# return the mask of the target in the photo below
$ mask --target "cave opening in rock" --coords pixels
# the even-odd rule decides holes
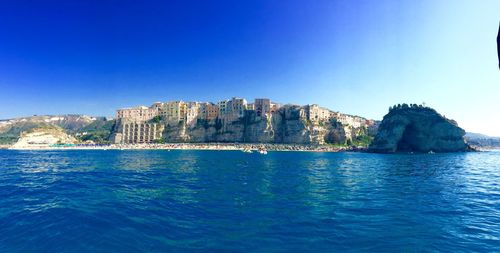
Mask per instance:
[[[401,137],[402,138],[398,141],[397,150],[397,151],[410,152],[417,151],[418,149],[416,137],[417,136],[417,132],[413,124],[408,124],[405,129]]]

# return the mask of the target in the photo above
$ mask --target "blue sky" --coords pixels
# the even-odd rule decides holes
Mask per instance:
[[[500,136],[500,73],[496,56],[496,38],[500,16],[500,0],[421,0],[285,1],[266,0],[258,1],[79,1],[50,1],[3,1],[0,6],[0,118],[47,114],[76,113],[113,116],[115,109],[160,101],[179,100],[215,101],[236,96],[248,98],[265,97],[284,103],[317,103],[331,109],[381,120],[390,105],[398,103],[425,103],[458,122],[465,130]]]

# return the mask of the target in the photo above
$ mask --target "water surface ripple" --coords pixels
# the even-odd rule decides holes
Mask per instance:
[[[405,155],[388,155],[349,153],[270,152],[265,156],[234,151],[21,151],[0,150],[0,252],[290,252],[492,252],[500,250],[500,152]]]

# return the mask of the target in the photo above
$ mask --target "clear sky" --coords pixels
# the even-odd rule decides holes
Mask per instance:
[[[495,43],[500,19],[500,0],[355,0],[349,1],[315,0],[187,1],[33,1],[21,0],[0,2],[0,118],[47,114],[81,114],[113,116],[115,109],[160,101],[179,100],[215,101],[236,96],[252,100],[256,97],[267,97],[282,103],[316,103],[334,110],[380,120],[391,105],[398,103],[425,103],[457,122],[468,131],[500,136],[500,80]]]

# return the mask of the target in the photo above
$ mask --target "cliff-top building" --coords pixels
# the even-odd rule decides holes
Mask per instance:
[[[122,124],[120,134],[121,139],[118,143],[132,144],[133,143],[151,143],[161,138],[163,129],[163,125],[155,123],[135,122],[128,122]]]
[[[158,109],[154,108],[155,107],[137,106],[139,107],[130,108],[126,108],[117,110],[117,118],[120,119],[126,119],[129,121],[145,121],[149,120],[158,115]]]
[[[161,124],[149,122],[156,116],[160,116],[163,103],[158,102],[149,107],[141,106],[130,108],[126,108],[117,110],[117,118],[120,122],[113,137],[114,143],[150,143],[161,138],[163,127]]]
[[[207,121],[212,121],[219,119],[222,124],[222,132],[228,126],[227,124],[235,121],[245,116],[246,111],[254,111],[256,116],[261,117],[268,117],[279,110],[281,105],[266,98],[256,98],[253,103],[249,103],[243,98],[232,97],[232,99],[220,101],[216,104],[208,102],[186,102],[182,101],[160,102],[153,103],[150,107],[142,106],[117,110],[117,118],[120,122],[115,131],[115,143],[149,143],[162,138],[162,134],[165,127],[179,126],[183,125],[192,128],[196,126],[199,120]],[[316,104],[302,106],[296,105],[285,105],[284,114],[285,117],[295,117],[287,114],[293,111],[298,112],[300,118],[308,120],[317,123],[334,119],[346,126],[351,126],[357,128],[363,126],[369,126],[372,122],[360,117],[348,115],[331,111]],[[154,118],[160,116],[158,120]]]
[[[219,115],[219,107],[218,109],[217,105],[211,103],[207,103],[206,108],[206,114],[204,118],[204,119],[208,120],[212,120],[216,119]]]
[[[229,101],[228,106],[230,109],[230,116],[235,119],[243,117],[246,109],[247,102],[245,99],[241,98],[234,97]]]
[[[172,102],[168,102],[164,103],[162,109],[160,110],[160,114],[165,121],[170,124],[175,124],[181,121],[181,120],[185,120],[186,114],[186,108],[187,106],[185,102],[181,101],[170,101]]]
[[[271,103],[270,99],[264,98],[256,98],[254,102],[255,111],[257,116],[261,117],[265,115],[270,112],[271,108]]]
[[[200,110],[200,104],[197,102],[190,102],[186,103],[185,115],[185,119],[186,125],[190,126],[190,127],[194,126],[199,118]]]
[[[228,100],[222,100],[217,103],[217,106],[219,110],[219,116],[221,117],[226,114]]]
[[[313,105],[307,105],[306,107],[307,111],[308,119],[313,122],[326,121],[330,119],[330,111],[326,108],[320,107],[320,106],[316,104],[311,104]]]

